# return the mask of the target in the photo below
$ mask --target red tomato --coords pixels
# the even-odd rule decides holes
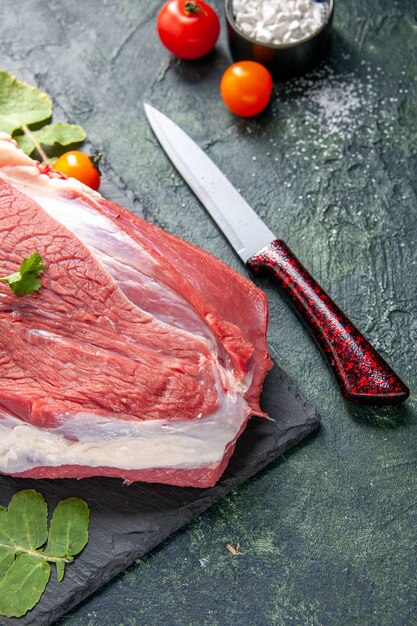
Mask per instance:
[[[272,91],[273,83],[270,72],[262,65],[253,61],[240,61],[230,66],[224,73],[221,80],[220,89],[222,98],[226,106],[234,113],[240,116],[247,117],[251,117],[260,113],[269,103]]]
[[[175,55],[184,59],[197,59],[209,53],[216,43],[220,30],[219,18],[213,9],[202,0],[189,1],[181,0],[170,0],[162,6],[157,18],[157,29],[161,42]]]
[[[54,169],[66,175],[66,176],[75,178],[86,185],[95,190],[98,190],[100,183],[100,174],[89,156],[82,152],[78,151],[71,151],[60,156],[53,166]]]

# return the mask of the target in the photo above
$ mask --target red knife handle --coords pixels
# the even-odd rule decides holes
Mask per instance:
[[[408,388],[397,375],[311,276],[283,241],[276,240],[250,258],[246,263],[249,269],[256,274],[266,273],[273,276],[279,285],[290,298],[301,315],[326,357],[345,398],[351,401],[362,404],[387,405],[398,404],[406,400],[410,393]]]

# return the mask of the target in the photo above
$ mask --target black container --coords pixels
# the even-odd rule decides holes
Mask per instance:
[[[225,0],[225,11],[229,45],[232,56],[235,61],[244,60],[252,60],[260,63],[269,69],[274,78],[283,80],[304,74],[318,64],[328,53],[331,46],[332,24],[334,9],[334,0],[323,0],[328,7],[327,20],[320,29],[304,39],[293,43],[278,45],[259,42],[245,35],[237,26],[233,17],[232,0]]]

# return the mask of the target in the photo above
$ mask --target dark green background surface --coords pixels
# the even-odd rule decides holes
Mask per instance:
[[[107,173],[130,190],[143,205],[147,219],[207,249],[237,269],[244,271],[231,249],[164,156],[145,121],[141,103],[148,100],[182,125],[210,154],[269,225],[291,248],[413,389],[416,381],[417,307],[417,6],[414,0],[337,0],[332,59],[308,77],[276,85],[270,108],[256,120],[234,118],[223,106],[217,91],[221,74],[230,62],[224,31],[214,53],[195,63],[177,61],[158,43],[154,23],[161,1],[0,0],[0,66],[46,89],[71,121],[82,124],[95,147],[104,153]],[[60,622],[64,626],[221,625],[416,625],[416,398],[397,409],[362,409],[345,404],[316,346],[277,291],[264,282],[270,303],[269,337],[274,357],[323,415],[320,433],[232,494],[125,573]],[[232,557],[224,545],[241,543],[242,556]],[[221,0],[212,3],[221,12]]]

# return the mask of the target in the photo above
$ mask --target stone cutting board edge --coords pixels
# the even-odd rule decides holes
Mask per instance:
[[[251,418],[245,431],[238,441],[235,451],[225,472],[216,486],[207,489],[185,488],[157,484],[135,483],[125,486],[120,479],[106,478],[44,480],[22,479],[0,476],[0,504],[7,505],[13,494],[23,489],[35,489],[43,494],[48,504],[50,514],[61,499],[74,496],[85,499],[90,508],[90,540],[84,551],[67,569],[62,583],[57,583],[54,566],[46,591],[35,608],[20,619],[0,617],[0,626],[48,626],[61,617],[118,574],[238,486],[264,468],[317,429],[320,421],[318,413],[299,392],[295,384],[276,364],[267,377],[262,396],[262,406],[274,420]]]

